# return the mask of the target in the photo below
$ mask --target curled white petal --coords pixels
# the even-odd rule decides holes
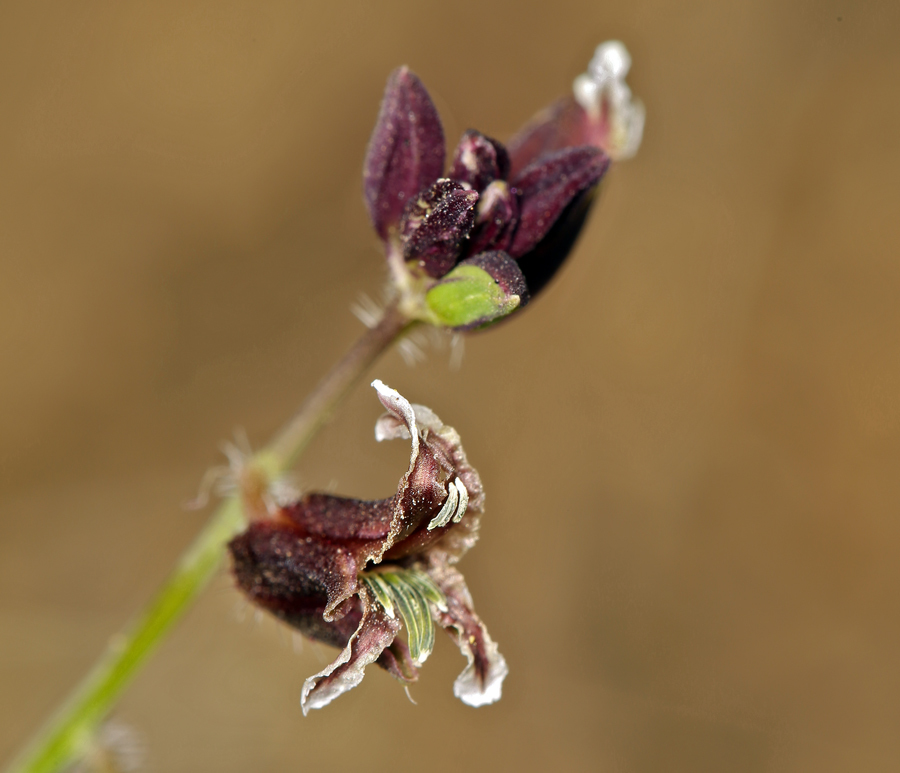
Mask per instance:
[[[625,78],[631,68],[631,57],[624,44],[616,40],[611,40],[600,44],[596,49],[593,57],[588,66],[588,73],[599,82],[609,79],[615,79],[620,80]]]
[[[379,399],[391,414],[383,416],[376,422],[375,435],[378,442],[390,439],[412,439],[412,445],[411,460],[414,461],[418,454],[418,446],[419,442],[415,412],[410,402],[395,390],[387,386],[381,381],[377,379],[370,384],[378,393]]]
[[[431,520],[427,526],[428,531],[445,526],[455,516],[459,500],[459,491],[453,482],[448,487],[448,495],[441,509],[435,517]]]
[[[459,500],[455,515],[453,517],[453,522],[458,523],[464,515],[467,509],[469,499],[467,490],[460,479],[456,478],[453,483],[458,492]]]
[[[301,691],[301,706],[304,716],[308,714],[309,710],[322,708],[345,692],[357,686],[364,677],[364,669],[354,669],[348,677],[333,685],[329,685],[329,689],[321,689],[317,692],[314,692],[320,681],[329,676],[339,667],[350,661],[352,645],[352,639],[335,661],[318,673],[306,679]]]
[[[389,617],[382,605],[371,598],[367,590],[362,589],[359,594],[363,604],[363,614],[358,627],[334,662],[321,671],[306,680],[301,691],[301,707],[304,715],[308,714],[309,710],[321,708],[360,683],[364,677],[366,667],[377,660],[386,647],[391,645],[401,626],[400,621],[393,616]]]
[[[586,112],[596,119],[608,121],[608,136],[605,149],[611,158],[618,160],[626,159],[635,155],[641,144],[645,120],[645,112],[643,104],[633,96],[624,79],[631,67],[631,57],[624,44],[618,41],[608,41],[598,46],[586,72],[578,76],[573,83],[573,93],[576,100]]]
[[[490,649],[491,665],[483,685],[476,676],[474,665],[472,661],[454,682],[454,695],[467,705],[474,707],[478,707],[498,702],[502,696],[502,684],[508,673],[508,667],[504,658],[497,650],[496,644],[491,640]]]
[[[433,555],[429,575],[445,597],[447,609],[438,613],[436,619],[446,629],[454,629],[458,647],[467,660],[467,665],[454,684],[454,695],[468,705],[478,707],[496,702],[501,698],[503,681],[508,674],[508,666],[480,618],[474,610],[471,596],[461,573]]]

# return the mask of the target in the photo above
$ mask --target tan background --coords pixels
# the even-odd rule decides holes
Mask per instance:
[[[480,544],[463,565],[480,610],[512,668],[499,706],[474,711],[453,699],[450,685],[464,662],[444,637],[408,702],[401,688],[380,671],[335,705],[304,720],[298,706],[299,686],[334,653],[311,644],[298,654],[272,621],[256,624],[222,575],[129,690],[118,715],[146,739],[149,771],[417,770],[736,771],[894,771],[900,768],[900,346],[900,6],[895,2],[721,2],[240,2],[56,2],[0,6],[0,758],[6,758],[86,670],[107,639],[152,592],[205,517],[179,509],[236,425],[261,445],[362,328],[348,310],[360,292],[378,294],[383,266],[360,199],[360,167],[385,77],[407,62],[432,89],[452,142],[470,125],[502,138],[571,83],[601,39],[622,38],[635,58],[630,84],[648,105],[647,135],[638,159],[614,169],[578,251],[546,295],[514,323],[468,341],[462,370],[450,370],[445,349],[411,370],[392,352],[372,372],[457,427],[487,486],[489,507]],[[370,389],[360,389],[299,467],[304,484],[372,497],[389,495],[405,464],[405,447],[376,447],[371,430],[380,409]]]

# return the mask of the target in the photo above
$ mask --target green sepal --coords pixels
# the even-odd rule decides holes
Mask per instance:
[[[428,309],[433,316],[432,323],[443,327],[467,329],[481,325],[510,313],[520,306],[521,299],[519,295],[506,292],[498,281],[485,270],[477,266],[460,264],[426,293],[425,299]]]
[[[379,574],[370,574],[365,577],[366,584],[372,592],[376,599],[384,609],[386,614],[391,618],[395,618],[394,604],[393,606],[392,595],[390,587],[384,579]]]
[[[446,610],[446,599],[431,578],[417,569],[397,569],[392,571],[378,570],[363,573],[362,579],[380,604],[392,618],[397,610],[407,630],[407,637],[410,656],[414,663],[419,665],[427,659],[433,649],[435,640],[435,628],[431,612],[431,605],[442,611]]]

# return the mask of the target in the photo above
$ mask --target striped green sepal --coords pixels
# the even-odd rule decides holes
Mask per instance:
[[[430,603],[443,611],[447,609],[445,597],[428,575],[416,569],[394,569],[390,571],[381,570],[364,573],[362,579],[389,616],[393,618],[398,610],[407,631],[408,646],[412,660],[418,665],[422,664],[432,652],[435,639],[435,628],[431,613]]]

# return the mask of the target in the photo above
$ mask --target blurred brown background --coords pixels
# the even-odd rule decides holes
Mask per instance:
[[[446,349],[412,369],[392,352],[371,373],[433,409],[459,430],[489,492],[482,541],[462,564],[479,609],[511,665],[500,705],[475,711],[454,700],[450,684],[465,662],[444,637],[408,701],[398,684],[374,669],[360,688],[304,720],[299,709],[300,685],[334,655],[314,644],[297,654],[277,624],[256,624],[222,575],[128,691],[117,715],[147,742],[149,771],[415,770],[736,771],[900,770],[900,474],[900,37],[897,2],[806,1],[353,3],[161,2],[3,3],[0,22],[0,758],[7,758],[84,673],[112,633],[148,598],[206,516],[180,509],[237,425],[261,445],[362,329],[348,309],[362,291],[377,296],[384,268],[361,202],[360,167],[386,76],[397,64],[408,63],[433,91],[451,143],[470,125],[502,138],[568,86],[602,39],[621,38],[635,58],[629,84],[648,106],[647,132],[639,157],[614,169],[577,252],[546,294],[513,323],[467,341],[462,370],[451,370]],[[407,447],[376,447],[371,430],[381,406],[362,387],[301,463],[302,483],[372,497],[389,495],[406,464]]]

